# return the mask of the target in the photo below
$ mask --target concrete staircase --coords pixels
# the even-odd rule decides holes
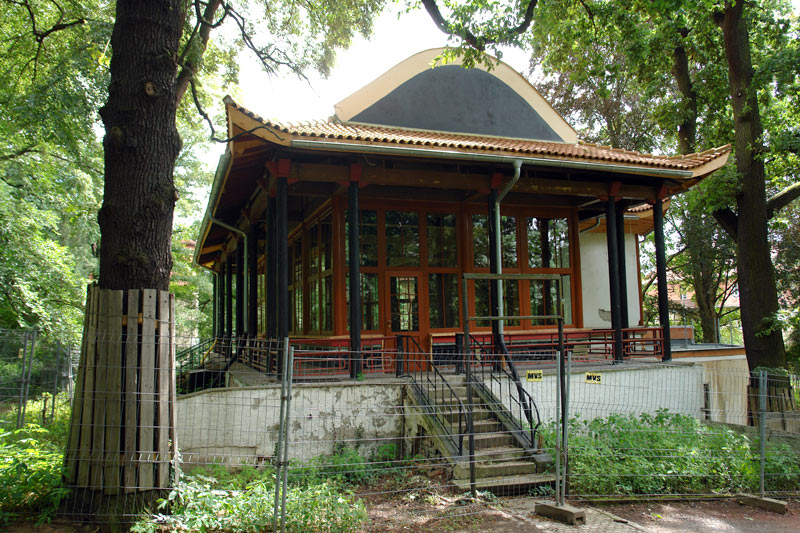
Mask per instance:
[[[473,388],[473,406],[472,404],[475,451],[476,487],[480,490],[489,490],[497,495],[522,493],[535,486],[551,485],[555,479],[554,475],[541,473],[552,460],[550,456],[525,446],[525,441],[515,434],[515,429],[504,426],[499,411],[503,409],[498,400],[492,396],[486,397],[486,391],[480,394]],[[454,437],[463,434],[463,456],[451,459],[454,477],[453,482],[460,490],[470,490],[470,471],[468,438],[465,418],[459,428],[459,401],[469,410],[465,377],[448,375],[447,380],[450,386],[443,395],[441,386],[436,394],[429,387],[423,387],[439,421]],[[450,390],[458,399],[450,397]],[[440,450],[444,456],[448,455],[445,450]]]

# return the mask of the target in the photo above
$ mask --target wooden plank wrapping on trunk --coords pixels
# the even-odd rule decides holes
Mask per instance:
[[[106,387],[106,413],[104,426],[105,434],[104,479],[103,484],[104,494],[118,494],[121,486],[120,467],[122,416],[122,343],[123,291],[119,290],[110,290],[106,293],[108,298],[107,350],[106,366],[107,370]]]
[[[82,398],[76,396],[76,401],[82,401],[82,414],[80,426],[79,451],[77,460],[78,468],[77,485],[83,487],[88,487],[92,444],[92,428],[96,363],[95,353],[96,347],[97,323],[97,314],[100,290],[95,286],[90,286],[87,304],[89,311],[89,323],[87,327],[87,339],[85,347],[85,371],[83,393]]]
[[[157,291],[152,289],[143,289],[140,373],[139,402],[140,407],[138,461],[139,469],[139,490],[151,490],[154,486],[154,452],[155,395],[156,339],[155,335]]]
[[[124,432],[123,473],[123,486],[126,492],[134,491],[137,485],[137,459],[136,455],[137,443],[139,353],[139,331],[138,320],[133,319],[138,316],[140,300],[140,292],[136,290],[127,290],[127,316],[132,318],[126,321],[126,335],[124,373]]]
[[[157,371],[157,387],[158,391],[156,413],[157,417],[156,426],[156,435],[157,467],[156,478],[158,487],[167,487],[169,483],[169,395],[170,387],[169,383],[170,375],[169,369],[170,351],[170,294],[166,291],[159,291],[158,298],[158,318]]]
[[[87,290],[87,297],[83,332],[79,365],[75,385],[68,441],[64,462],[67,482],[73,485],[77,480],[83,406],[82,400],[85,388],[84,382],[86,373],[86,362],[89,324],[93,310],[92,301],[92,285],[88,285]]]
[[[97,491],[103,488],[103,462],[105,451],[104,430],[107,395],[108,317],[108,291],[99,290],[98,304],[94,388],[94,402],[92,424],[92,451],[90,465],[90,486]]]

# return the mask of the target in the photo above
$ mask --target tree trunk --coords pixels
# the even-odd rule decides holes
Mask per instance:
[[[119,0],[116,5],[116,19],[111,41],[113,51],[108,101],[100,111],[106,130],[104,141],[105,167],[105,184],[103,205],[98,215],[101,237],[100,268],[99,282],[102,287],[112,289],[168,289],[171,266],[171,238],[173,209],[177,194],[173,184],[173,170],[181,144],[175,124],[176,110],[175,82],[177,70],[176,60],[183,22],[183,3],[177,0]]]
[[[743,12],[744,2],[726,2],[722,24],[734,118],[736,163],[741,188],[737,198],[738,215],[737,226],[737,261],[739,292],[744,339],[750,370],[760,366],[785,367],[785,352],[781,330],[773,320],[778,309],[777,290],[767,237],[767,218],[764,163],[761,157],[763,133],[755,90],[752,86],[752,70],[748,30]]]
[[[678,129],[678,136],[679,150],[681,154],[689,154],[695,151],[697,121],[697,96],[691,80],[687,54],[684,46],[677,46],[673,52],[673,73],[682,97],[680,114],[681,120]]]

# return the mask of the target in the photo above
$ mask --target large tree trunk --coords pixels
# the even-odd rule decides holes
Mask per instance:
[[[728,65],[730,90],[735,124],[735,153],[741,188],[737,200],[737,261],[739,292],[744,339],[748,363],[751,370],[759,366],[784,367],[786,362],[781,329],[772,320],[778,310],[777,292],[767,235],[767,217],[764,164],[761,158],[763,133],[755,90],[752,86],[752,70],[748,30],[743,12],[744,2],[738,1],[733,5],[726,1],[722,23],[725,52]]]
[[[181,143],[175,126],[177,54],[183,24],[184,2],[177,0],[118,0],[112,40],[111,80],[108,101],[100,111],[104,124],[105,185],[103,204],[98,216],[101,233],[100,288],[91,287],[81,356],[80,391],[76,391],[68,448],[66,452],[67,480],[72,490],[72,512],[81,511],[110,523],[126,523],[170,486],[170,466],[177,444],[174,431],[174,316],[170,308],[171,234],[175,192],[172,174]]]
[[[103,205],[98,216],[101,233],[100,272],[100,286],[110,289],[168,289],[171,266],[171,237],[173,210],[176,196],[173,180],[174,164],[180,149],[180,139],[175,126],[176,108],[175,82],[177,70],[176,60],[183,21],[183,3],[177,0],[118,0],[116,7],[116,20],[112,37],[111,80],[107,104],[100,111],[106,130],[104,141],[105,167],[105,187]]]

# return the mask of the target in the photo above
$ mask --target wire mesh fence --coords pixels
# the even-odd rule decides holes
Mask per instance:
[[[382,519],[387,507],[413,515],[440,512],[460,516],[484,512],[480,499],[516,495],[530,499],[575,500],[723,497],[744,492],[792,498],[800,494],[800,416],[797,375],[749,371],[743,357],[702,357],[666,364],[653,360],[603,361],[567,347],[561,367],[558,357],[519,358],[466,349],[426,354],[406,342],[380,346],[372,340],[359,353],[300,341],[256,339],[186,339],[172,337],[162,359],[157,336],[150,341],[153,355],[141,339],[130,361],[126,334],[96,339],[93,360],[83,354],[83,370],[65,379],[77,365],[77,352],[61,347],[61,358],[48,354],[42,338],[30,349],[23,334],[2,336],[2,363],[20,378],[3,387],[2,519],[25,515],[132,524],[143,530],[357,530]],[[20,351],[32,350],[31,380],[23,379]],[[28,384],[24,425],[17,431],[20,393]],[[350,366],[360,357],[364,371],[351,379]],[[75,398],[73,411],[64,408],[71,393]],[[52,393],[61,403],[41,403]]]

